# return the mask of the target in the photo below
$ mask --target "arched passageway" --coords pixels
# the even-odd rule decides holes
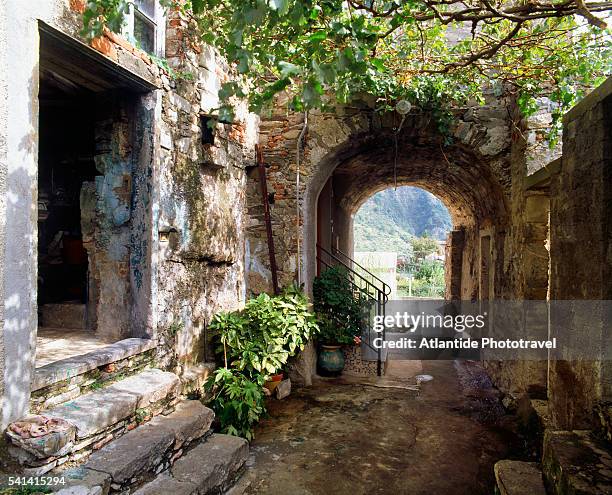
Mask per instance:
[[[391,133],[382,133],[368,138],[361,146],[353,146],[349,152],[326,157],[327,166],[319,167],[310,182],[310,189],[306,194],[304,217],[305,221],[304,254],[306,280],[310,280],[316,271],[316,244],[328,249],[334,248],[351,255],[353,250],[353,221],[355,213],[368,198],[377,192],[396,185],[412,185],[427,190],[439,198],[450,211],[453,227],[447,243],[446,297],[450,299],[488,299],[494,297],[495,260],[499,258],[494,251],[502,242],[496,242],[496,237],[502,236],[507,222],[504,190],[499,178],[499,171],[493,170],[492,164],[472,150],[460,145],[443,146],[437,139],[416,138],[409,133],[396,137]],[[308,226],[307,219],[317,218]]]

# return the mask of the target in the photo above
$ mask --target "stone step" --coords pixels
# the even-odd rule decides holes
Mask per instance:
[[[71,329],[87,329],[87,324],[86,305],[77,303],[60,303],[56,304],[45,304],[40,307],[41,319],[40,325],[48,327]]]
[[[151,366],[155,358],[155,341],[150,339],[129,338],[103,347],[94,351],[64,359],[36,368],[31,386],[32,394],[30,404],[30,410],[34,413],[45,411],[78,397],[88,392],[93,388],[139,372]]]
[[[80,459],[114,439],[119,437],[145,420],[173,407],[177,403],[180,390],[180,380],[175,374],[157,369],[150,369],[124,379],[109,386],[84,395],[47,411],[42,415],[29,419],[40,423],[52,418],[63,425],[63,430],[34,438],[25,443],[14,435],[9,435],[13,444],[9,451],[24,465],[35,469],[30,474],[41,474],[67,461]]]
[[[93,453],[85,464],[75,469],[69,469],[56,474],[66,478],[68,483],[59,489],[59,493],[71,493],[80,491],[84,493],[104,493],[120,491],[125,492],[135,485],[153,479],[156,474],[169,468],[189,447],[193,443],[204,437],[209,430],[214,418],[213,411],[195,400],[184,400],[177,405],[175,411],[165,416],[157,416],[147,423],[138,427]]]
[[[612,452],[604,442],[596,438],[588,431],[556,431],[546,430],[544,438],[544,454],[542,463],[545,481],[550,493],[554,495],[605,495],[612,493]]]
[[[509,460],[500,460],[494,466],[494,470],[496,481],[496,493],[500,495],[546,495],[546,492],[541,470],[538,463]]]
[[[242,438],[220,434],[213,434],[204,442],[194,448],[175,463],[169,470],[162,472],[159,476],[136,491],[133,495],[201,495],[223,493],[229,489],[240,476],[248,455],[248,442]]]

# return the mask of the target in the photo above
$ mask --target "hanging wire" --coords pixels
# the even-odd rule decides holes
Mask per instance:
[[[296,218],[297,246],[297,278],[298,286],[301,286],[301,254],[300,250],[301,242],[300,216],[301,211],[300,204],[300,154],[303,138],[307,129],[308,123],[308,111],[304,111],[304,121],[303,126],[297,140],[296,147]]]

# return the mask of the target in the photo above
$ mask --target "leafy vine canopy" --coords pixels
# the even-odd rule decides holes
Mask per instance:
[[[368,95],[375,98],[379,110],[391,109],[398,100],[405,99],[422,110],[437,111],[472,98],[483,101],[483,91],[509,91],[517,95],[520,108],[525,116],[537,111],[536,98],[546,94],[556,105],[556,120],[589,89],[602,82],[612,67],[612,34],[608,24],[612,1],[563,0],[237,0],[161,0],[165,8],[188,11],[199,25],[202,41],[216,48],[234,66],[239,78],[223,85],[220,91],[222,106],[218,109],[220,118],[231,119],[231,97],[247,97],[252,111],[262,113],[270,106],[274,96],[281,92],[289,95],[291,109],[298,111],[326,107]],[[84,13],[84,33],[91,37],[99,35],[105,27],[115,31],[120,30],[129,4],[126,0],[90,0]]]

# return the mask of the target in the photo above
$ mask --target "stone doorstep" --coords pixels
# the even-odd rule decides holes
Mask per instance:
[[[539,463],[508,460],[500,460],[494,466],[494,471],[497,485],[500,495],[546,495],[546,492],[541,470],[538,464]]]
[[[31,387],[32,392],[38,390],[58,382],[69,379],[73,377],[107,364],[111,363],[148,351],[156,346],[155,341],[150,339],[130,338],[120,341],[95,351],[81,355],[68,358],[51,363],[36,369],[34,375]]]
[[[166,495],[170,494],[183,495],[201,495],[222,492],[230,488],[240,474],[248,456],[248,442],[242,438],[220,434],[213,434],[204,442],[194,448],[175,463],[169,470],[162,473],[154,480],[137,490],[133,495]]]
[[[564,495],[568,493],[579,495],[607,495],[612,493],[612,450],[602,441],[593,437],[591,431],[558,431],[546,430],[544,437],[544,452],[542,464],[546,485],[550,493],[556,495]]]
[[[77,427],[77,440],[92,436],[121,421],[133,415],[137,409],[146,407],[166,397],[178,395],[180,384],[179,378],[175,374],[155,369],[149,369],[102,389],[81,396],[76,399],[44,412],[44,416],[64,419]]]
[[[197,401],[188,400],[178,404],[175,411],[167,416],[157,416],[149,422],[131,431],[92,454],[87,462],[73,475],[74,469],[56,473],[76,480],[71,485],[82,484],[92,489],[109,480],[112,485],[129,486],[135,479],[141,481],[148,476],[152,476],[165,461],[170,462],[170,458],[185,445],[204,436],[209,430],[214,418],[214,412]],[[106,476],[97,478],[92,476],[93,484],[80,480],[87,472],[98,473]]]

